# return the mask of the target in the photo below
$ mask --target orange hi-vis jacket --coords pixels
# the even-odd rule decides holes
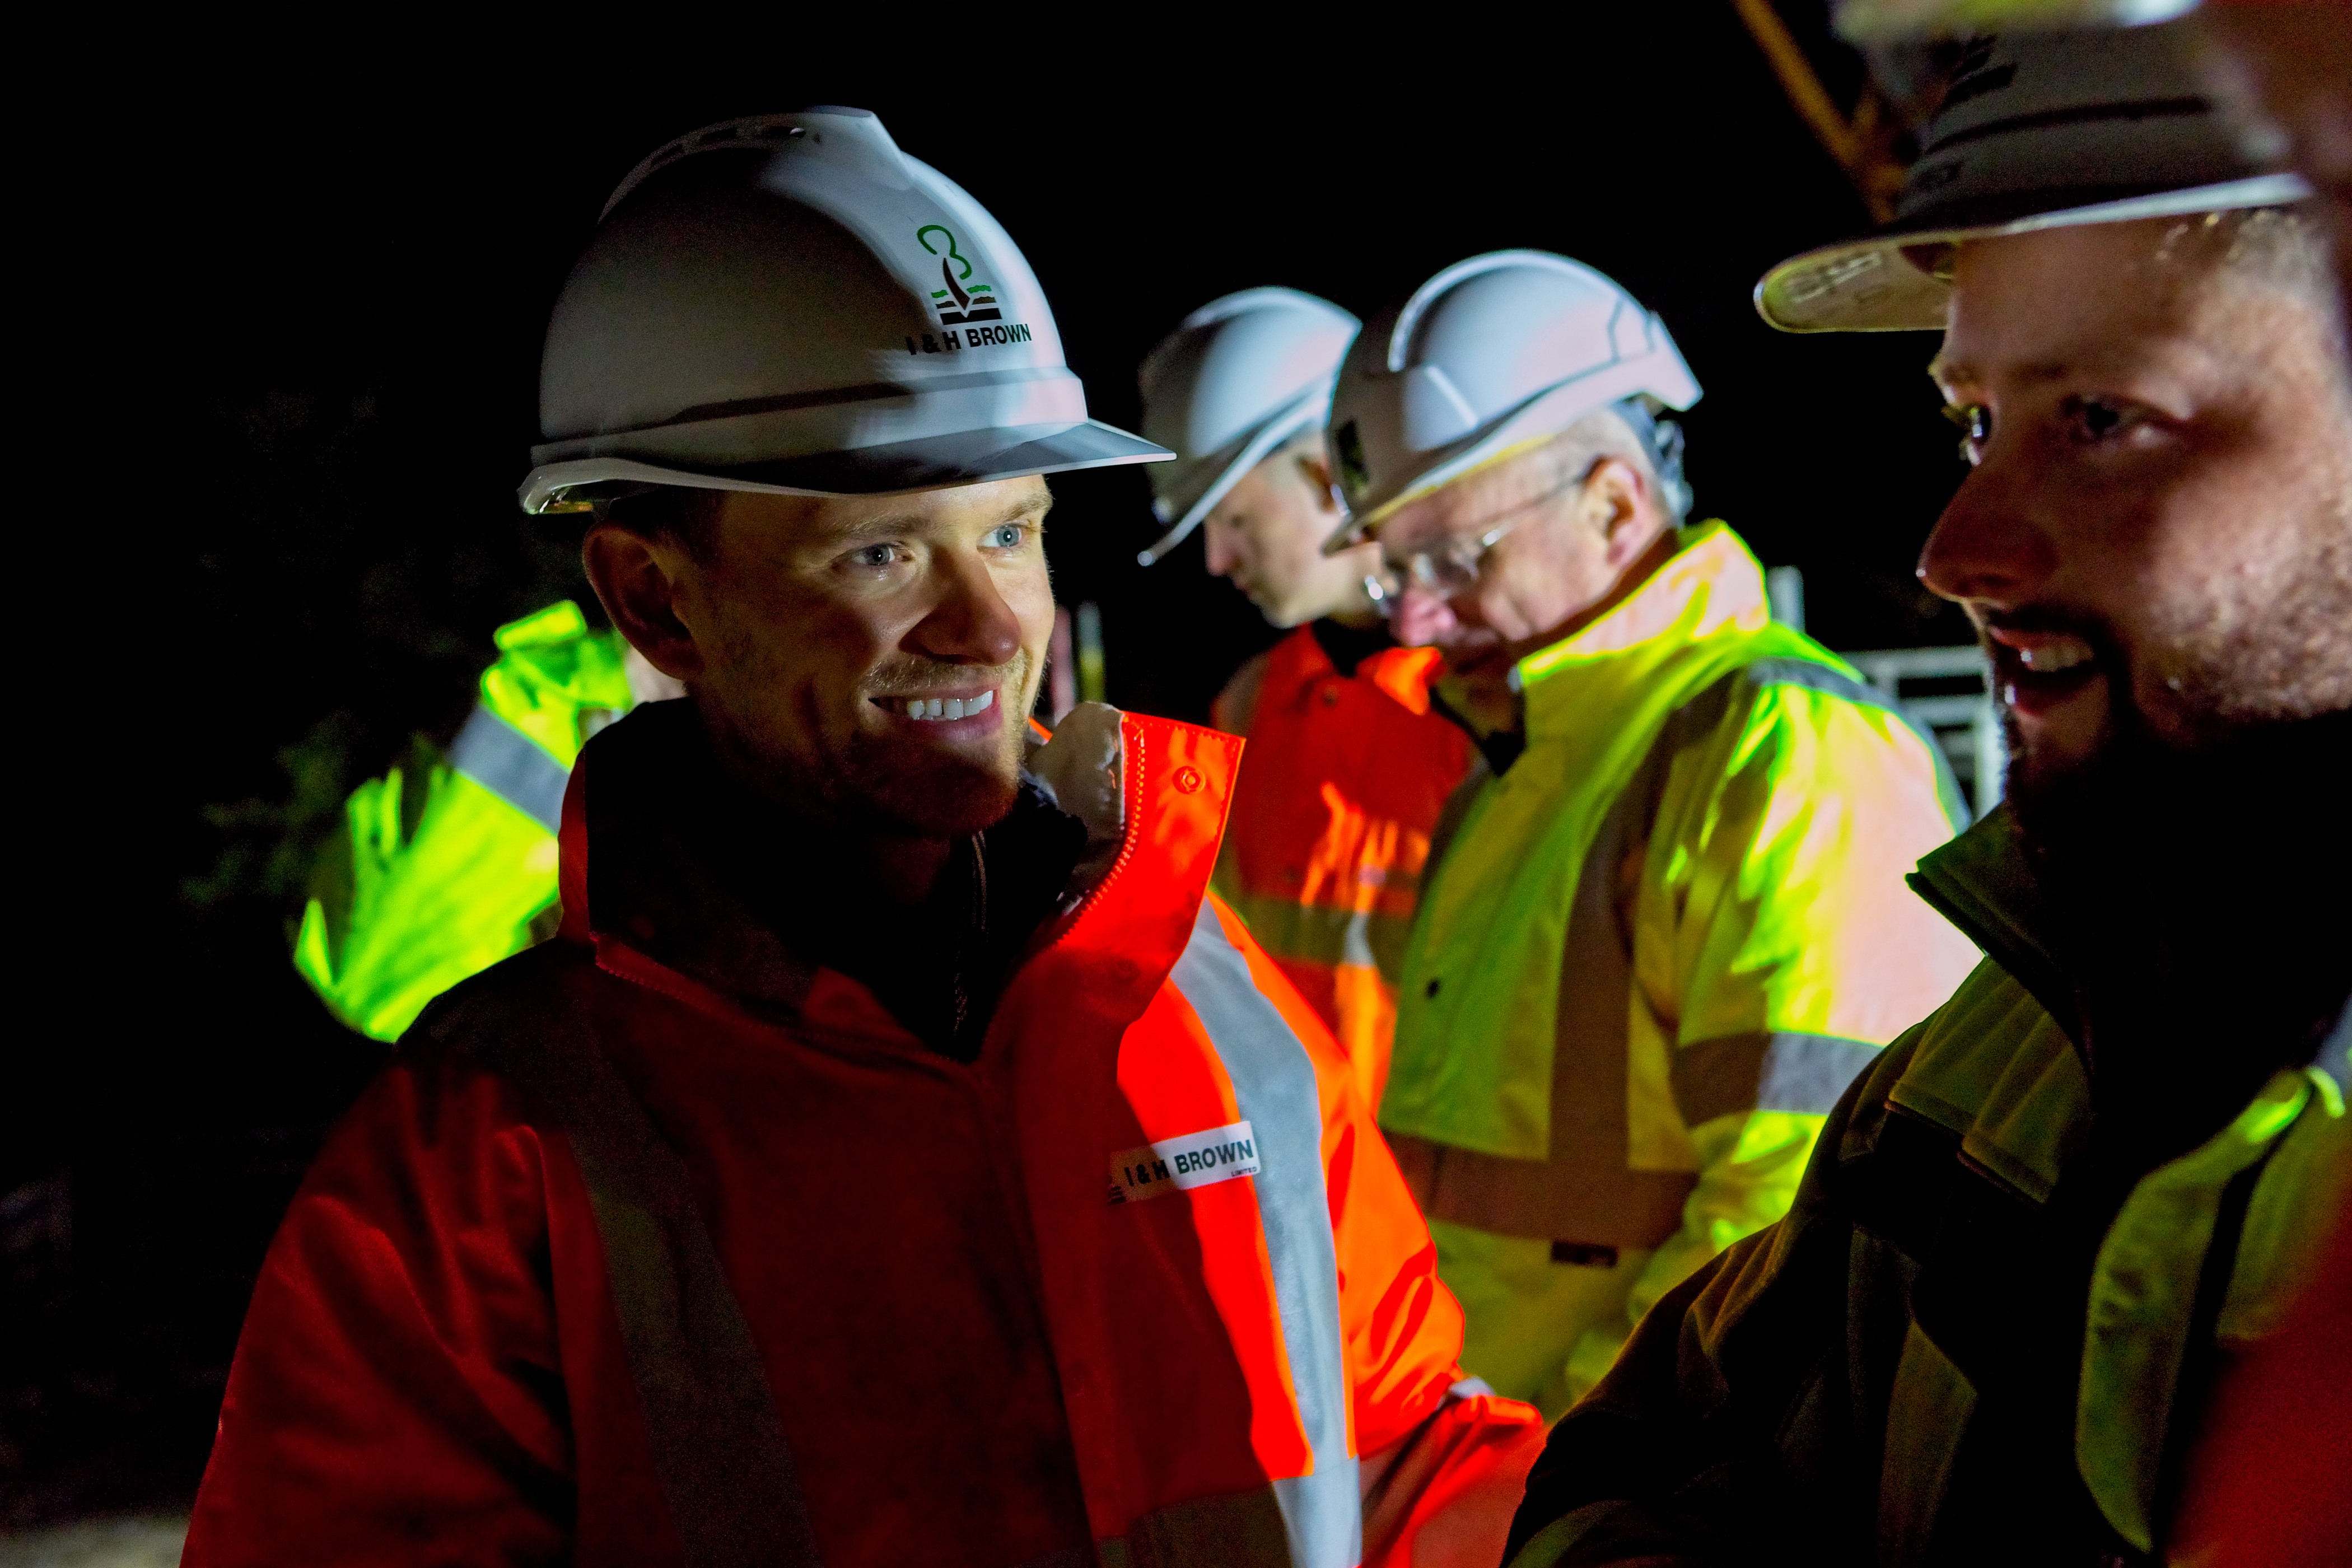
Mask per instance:
[[[1534,1412],[1463,1378],[1461,1311],[1437,1278],[1431,1238],[1328,1032],[1207,886],[1242,743],[1213,731],[1097,710],[1116,794],[1093,882],[1032,936],[968,1065],[923,1045],[857,981],[799,959],[692,853],[663,778],[697,721],[680,703],[650,705],[594,739],[574,773],[562,824],[564,934],[464,984],[429,1011],[327,1146],[275,1240],[250,1310],[186,1551],[191,1568],[242,1563],[977,1564],[1321,1568],[1494,1562],[1541,1434]]]
[[[1215,878],[1216,889],[1330,1027],[1355,1070],[1363,1100],[1377,1108],[1385,1081],[1396,1016],[1395,990],[1433,830],[1447,799],[1471,769],[1474,747],[1464,731],[1432,710],[1428,684],[1443,663],[1440,649],[1391,647],[1373,652],[1343,672],[1318,636],[1319,623],[1297,629],[1268,653],[1246,730],[1249,744]]]

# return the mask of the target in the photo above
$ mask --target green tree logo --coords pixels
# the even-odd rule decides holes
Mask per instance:
[[[992,283],[972,280],[972,263],[959,251],[957,237],[942,224],[926,224],[916,230],[916,238],[926,253],[939,258],[944,289],[930,290],[930,297],[943,326],[1001,320]]]

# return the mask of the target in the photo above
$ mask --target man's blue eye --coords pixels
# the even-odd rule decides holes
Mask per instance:
[[[1023,542],[1024,530],[1019,524],[1006,524],[992,531],[991,541],[997,548],[1015,548]]]

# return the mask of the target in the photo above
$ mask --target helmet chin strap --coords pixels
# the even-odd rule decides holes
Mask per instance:
[[[1661,501],[1677,522],[1687,515],[1692,504],[1692,492],[1685,474],[1685,433],[1678,420],[1663,417],[1644,395],[1634,395],[1612,405],[1612,411],[1624,420],[1641,444],[1661,487]]]

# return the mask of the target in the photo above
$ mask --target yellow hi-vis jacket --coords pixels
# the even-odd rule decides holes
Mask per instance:
[[[593,630],[575,604],[566,599],[496,630],[499,658],[481,678],[479,702],[444,755],[425,754],[361,785],[346,802],[344,825],[320,855],[293,952],[294,965],[341,1023],[380,1040],[395,1041],[432,999],[459,982],[554,933],[557,913],[558,831],[562,800],[573,762],[585,740],[634,706],[617,632]]]
[[[1676,554],[1626,599],[1575,635],[1519,661],[1526,750],[1471,796],[1424,894],[1404,963],[1391,1074],[1379,1118],[1433,1224],[1444,1276],[1469,1315],[1464,1365],[1501,1391],[1557,1415],[1603,1373],[1642,1311],[1709,1258],[1785,1213],[1827,1110],[1883,1045],[1944,1000],[1976,963],[1976,949],[1905,887],[1904,874],[1965,820],[1940,753],[1832,654],[1768,617],[1760,566],[1727,525],[1684,530]]]

